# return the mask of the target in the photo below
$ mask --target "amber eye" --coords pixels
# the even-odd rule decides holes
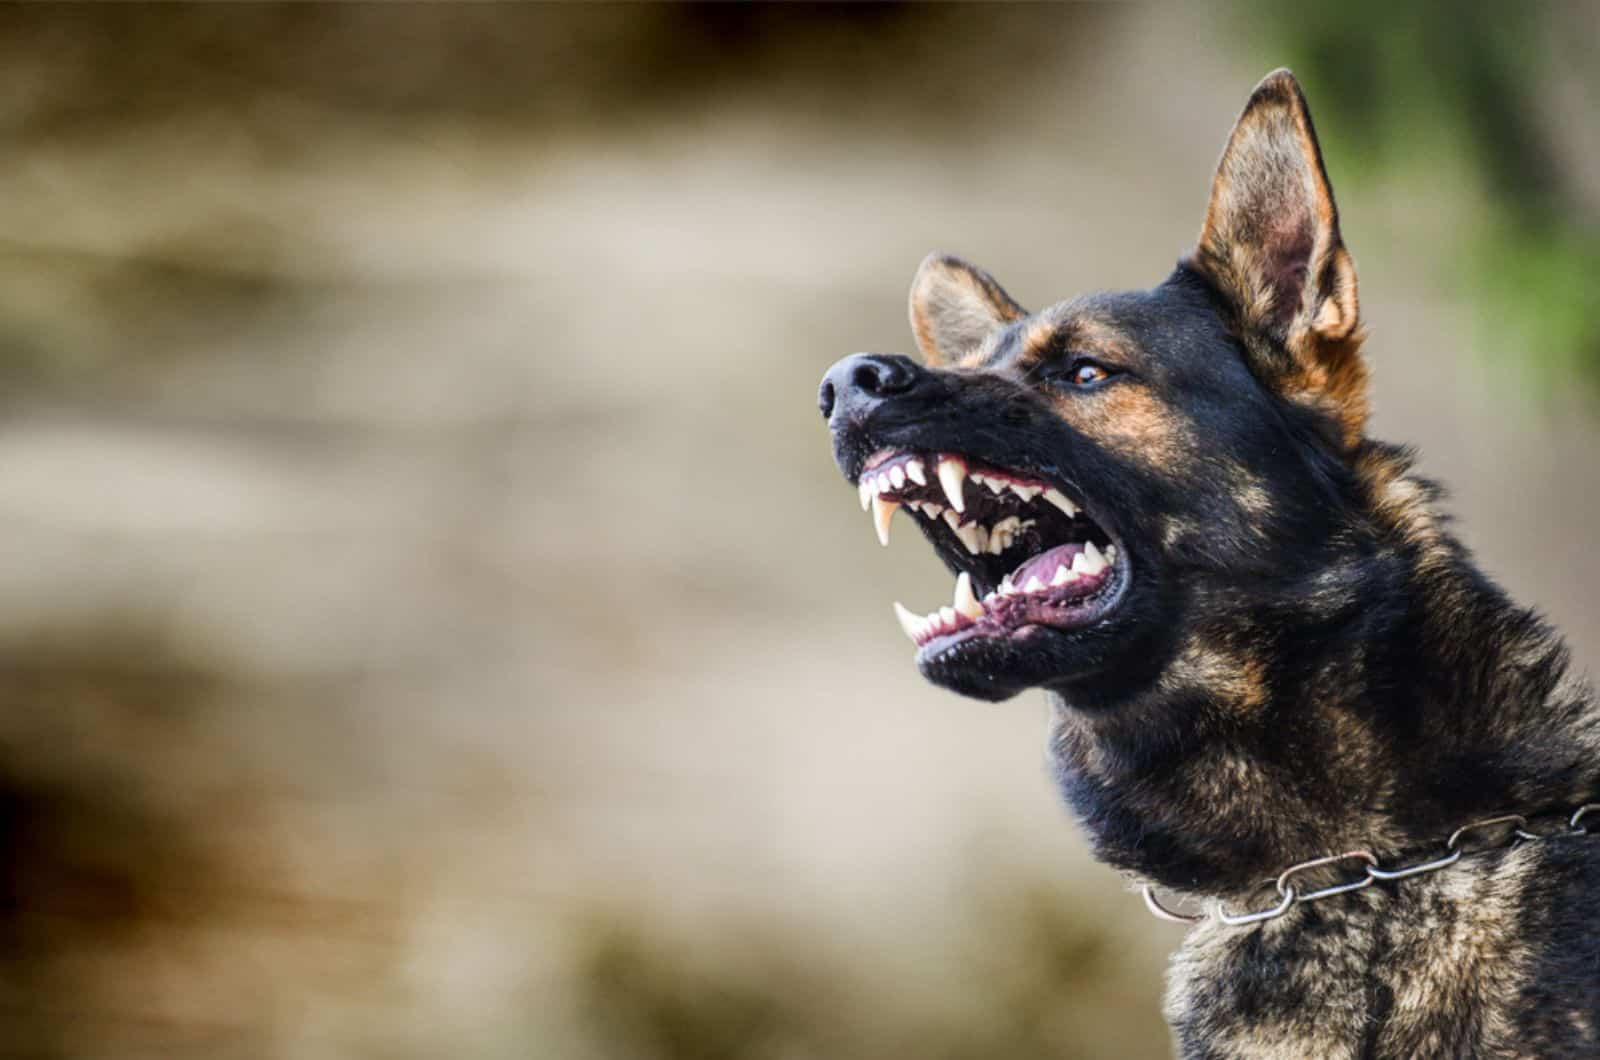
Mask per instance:
[[[1091,361],[1080,360],[1071,367],[1069,374],[1069,379],[1074,386],[1089,387],[1110,377],[1110,372],[1102,366]]]

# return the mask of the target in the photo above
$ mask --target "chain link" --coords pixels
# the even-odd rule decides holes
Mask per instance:
[[[1587,816],[1600,823],[1600,803],[1590,803],[1577,807],[1564,821],[1564,825],[1548,831],[1532,831],[1528,817],[1518,814],[1506,814],[1474,821],[1455,830],[1444,843],[1445,854],[1428,860],[1386,869],[1375,854],[1363,849],[1311,859],[1288,867],[1271,883],[1278,896],[1276,904],[1252,911],[1232,912],[1220,901],[1213,903],[1205,913],[1187,913],[1169,908],[1161,903],[1151,885],[1143,885],[1142,893],[1146,906],[1155,917],[1175,923],[1194,924],[1213,918],[1227,926],[1244,926],[1278,918],[1295,906],[1366,888],[1376,882],[1389,882],[1440,871],[1456,864],[1465,856],[1514,847],[1522,843],[1591,834],[1584,821]],[[1362,875],[1356,879],[1301,893],[1290,883],[1297,874],[1345,862],[1361,862]],[[1488,837],[1471,847],[1463,845],[1463,837],[1470,838],[1480,833],[1489,833]],[[1503,834],[1496,837],[1492,830],[1500,829]]]

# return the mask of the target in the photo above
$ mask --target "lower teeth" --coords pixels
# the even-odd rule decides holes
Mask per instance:
[[[1085,542],[1082,548],[1073,554],[1071,563],[1059,563],[1048,585],[1038,573],[1030,574],[1024,586],[1019,590],[1012,579],[1014,572],[1003,577],[999,587],[979,601],[974,592],[969,573],[958,574],[952,603],[924,617],[918,617],[896,601],[895,612],[903,630],[919,646],[937,635],[953,632],[976,621],[1003,598],[1011,596],[1039,594],[1074,583],[1084,578],[1097,576],[1114,564],[1117,557],[1116,547],[1108,545],[1103,552],[1091,542]]]

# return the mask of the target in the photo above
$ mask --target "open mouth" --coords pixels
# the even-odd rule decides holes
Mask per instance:
[[[1040,629],[1077,630],[1104,620],[1121,600],[1129,580],[1128,560],[1112,534],[1085,513],[1083,500],[1069,495],[1065,487],[1024,471],[987,466],[959,454],[881,450],[868,459],[857,481],[862,507],[871,511],[880,541],[887,545],[894,512],[905,509],[958,573],[952,602],[923,617],[896,603],[894,609],[902,627],[924,658],[977,638],[1022,638]]]

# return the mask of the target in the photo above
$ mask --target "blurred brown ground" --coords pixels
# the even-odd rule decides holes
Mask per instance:
[[[904,290],[923,253],[946,248],[990,267],[1026,303],[1159,280],[1196,232],[1215,153],[1251,84],[1279,62],[1225,17],[1139,8],[17,7],[0,15],[0,369],[7,373],[0,433],[0,859],[0,1055],[60,1057],[1092,1057],[1165,1055],[1158,1003],[1165,954],[1177,939],[1087,853],[1042,770],[1043,702],[961,702],[920,682],[888,605],[943,600],[949,579],[908,535],[883,552],[831,465],[813,394],[822,369],[843,352],[908,348]],[[1599,648],[1596,429],[1587,411],[1528,398],[1520,357],[1466,326],[1471,295],[1430,252],[1430,236],[1472,220],[1446,175],[1415,172],[1352,184],[1329,159],[1362,277],[1381,434],[1418,443],[1490,571],[1566,627],[1583,662]],[[1552,91],[1550,120],[1592,128],[1596,115]]]

